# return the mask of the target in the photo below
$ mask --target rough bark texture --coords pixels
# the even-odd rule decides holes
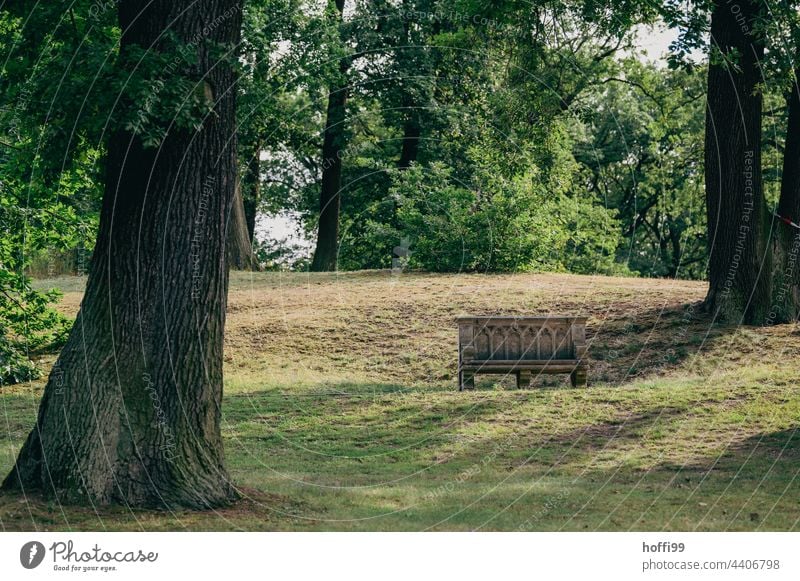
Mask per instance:
[[[768,226],[762,187],[760,142],[761,138],[762,96],[756,85],[761,81],[760,62],[764,52],[763,38],[753,32],[760,2],[729,3],[724,0],[717,0],[712,16],[711,41],[721,54],[712,56],[708,74],[708,97],[705,140],[706,192],[710,256],[709,263],[709,289],[706,301],[706,307],[721,320],[751,324],[764,324],[769,310],[770,267],[765,261],[767,248],[765,232]]]
[[[800,234],[799,229],[776,217],[773,224],[773,272],[772,301],[768,323],[779,323],[795,321],[800,317]],[[780,196],[777,213],[781,218],[796,223],[800,223],[800,88],[796,80],[788,99],[788,117]],[[800,70],[795,70],[795,80],[800,74]]]
[[[322,150],[322,175],[320,195],[320,213],[317,240],[311,267],[311,271],[336,271],[338,252],[341,178],[343,155],[346,146],[345,137],[346,104],[348,95],[347,74],[351,63],[349,58],[343,58],[340,62],[339,68],[340,78],[344,81],[341,85],[332,89],[329,94]],[[334,0],[341,21],[344,7],[344,0]]]
[[[159,148],[144,148],[139,139],[122,130],[111,136],[108,146],[107,174],[98,235],[85,294],[75,325],[46,385],[35,426],[25,442],[14,467],[2,485],[7,489],[36,490],[65,502],[91,504],[118,502],[134,506],[203,508],[226,503],[236,496],[224,466],[220,422],[222,387],[222,354],[228,279],[225,255],[225,219],[234,195],[236,170],[235,109],[235,77],[230,65],[209,55],[210,48],[238,44],[242,0],[156,0],[151,2],[123,0],[119,4],[122,53],[135,44],[159,51],[166,27],[198,55],[196,64],[181,60],[181,72],[197,80],[214,109],[197,132],[172,128]]]

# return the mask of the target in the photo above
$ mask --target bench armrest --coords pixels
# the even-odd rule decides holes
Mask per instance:
[[[476,354],[475,346],[470,345],[463,347],[461,357],[463,361],[470,361],[474,359]]]
[[[575,358],[579,360],[586,358],[588,349],[585,337],[585,327],[576,325],[573,325],[572,330],[572,334]]]

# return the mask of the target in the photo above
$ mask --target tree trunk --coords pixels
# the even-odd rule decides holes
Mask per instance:
[[[254,241],[257,212],[261,197],[260,184],[260,155],[262,147],[260,142],[257,142],[247,161],[246,169],[243,180],[242,187],[243,206],[248,234],[249,240]]]
[[[248,219],[241,188],[238,179],[237,181],[233,203],[227,219],[227,234],[226,247],[227,257],[230,268],[237,270],[258,270],[258,264],[253,252],[252,244],[248,226]]]
[[[400,157],[397,163],[398,169],[404,170],[417,160],[421,130],[419,109],[415,109],[417,103],[407,87],[403,88],[401,100],[401,105],[406,111]],[[412,48],[411,33],[410,29],[411,23],[409,19],[402,19],[402,33],[399,40],[399,46],[395,49],[401,76],[413,77],[414,75],[425,74],[419,65],[418,59],[413,58],[417,49]],[[410,0],[402,0],[401,5],[402,11],[408,14],[412,7]]]
[[[721,54],[712,54],[708,75],[708,96],[705,139],[705,176],[709,245],[709,289],[706,299],[706,307],[721,320],[739,323],[765,324],[769,305],[770,270],[766,254],[766,211],[761,178],[761,134],[762,96],[757,86],[761,80],[760,61],[764,53],[763,38],[758,34],[747,32],[756,29],[755,21],[759,14],[760,2],[744,0],[734,6],[725,0],[717,0],[712,14],[711,41]]]
[[[800,249],[800,230],[785,221],[800,223],[800,88],[797,83],[800,73],[800,68],[795,73],[795,82],[788,98],[788,117],[780,196],[777,210],[777,214],[786,221],[776,218],[773,225],[773,289],[772,304],[769,315],[769,323],[776,323],[796,321],[800,316],[800,265],[797,260]]]
[[[342,58],[339,65],[341,84],[330,91],[328,101],[322,151],[322,177],[320,195],[320,214],[316,246],[310,270],[315,271],[335,271],[337,267],[339,231],[341,177],[343,152],[346,146],[345,136],[346,103],[348,94],[347,73],[351,64],[349,58]],[[340,24],[343,17],[344,0],[335,0]]]
[[[398,169],[407,169],[411,164],[417,160],[419,148],[419,142],[421,134],[421,129],[418,117],[416,113],[412,111],[405,123],[401,149],[401,154],[397,164]]]
[[[682,256],[681,233],[679,227],[672,227],[675,222],[674,218],[670,217],[668,221],[668,229],[671,246],[671,261],[667,263],[669,265],[668,272],[668,278],[676,278],[678,275],[682,260]]]
[[[173,55],[176,51],[162,39],[174,35],[196,56],[196,60],[177,57],[181,74],[197,81],[213,109],[196,132],[171,126],[158,148],[144,148],[140,139],[121,129],[109,137],[106,181],[98,234],[86,290],[75,325],[50,375],[40,405],[37,421],[2,487],[42,493],[68,503],[99,504],[118,502],[131,506],[204,508],[224,504],[236,497],[224,466],[220,419],[223,378],[222,356],[228,276],[225,254],[225,220],[234,196],[236,168],[234,52],[230,61],[220,60],[218,48],[238,46],[242,0],[157,0],[150,2],[122,0],[119,5],[122,56],[136,46]]]

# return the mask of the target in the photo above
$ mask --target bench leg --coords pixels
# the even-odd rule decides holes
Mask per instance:
[[[467,389],[475,389],[474,376],[474,372],[467,371],[459,372],[459,391],[463,391]]]
[[[574,387],[587,387],[587,371],[585,367],[579,367],[571,372],[570,377],[571,385]]]
[[[516,372],[517,386],[518,389],[529,388],[531,383],[532,373],[530,370],[521,370]]]

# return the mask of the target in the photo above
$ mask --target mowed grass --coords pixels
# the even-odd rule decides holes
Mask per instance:
[[[800,392],[797,369],[798,327],[749,328],[713,326],[698,310],[706,285],[696,282],[559,275],[444,275],[368,272],[335,274],[233,273],[229,304],[223,429],[229,473],[244,499],[229,508],[204,512],[141,511],[120,507],[74,507],[17,495],[0,495],[0,526],[5,530],[783,530],[800,528]],[[591,362],[589,388],[571,389],[567,376],[539,377],[531,390],[517,391],[511,378],[483,376],[474,392],[456,392],[456,315],[469,313],[587,314]],[[42,382],[3,388],[0,470],[5,475],[34,419]],[[82,280],[64,279],[55,282],[67,291],[61,306],[70,315],[77,311]]]

